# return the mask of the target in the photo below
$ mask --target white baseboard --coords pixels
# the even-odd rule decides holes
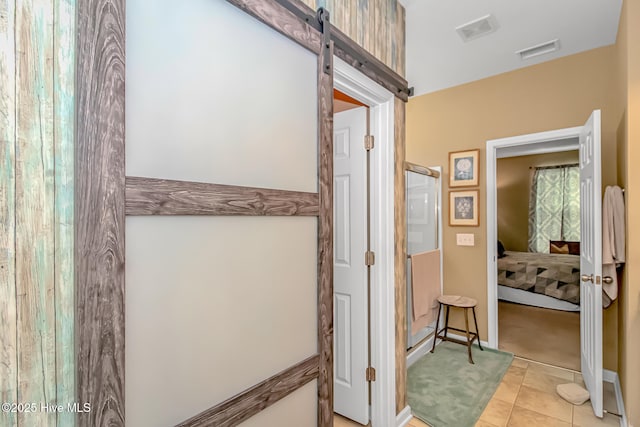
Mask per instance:
[[[399,427],[403,427],[407,425],[411,420],[413,418],[410,407],[407,405],[398,415],[397,413],[396,422],[396,426]]]
[[[433,343],[434,335],[433,335],[414,347],[407,357],[407,368],[414,364],[418,360],[428,353],[432,349]],[[449,333],[448,332],[447,336],[459,340],[466,341],[466,337],[455,334]],[[486,341],[481,340],[482,347],[491,348]],[[442,340],[438,339],[436,345],[442,344]],[[478,344],[475,341],[474,346]]]
[[[620,419],[620,427],[628,427],[628,422],[624,405],[621,387],[618,374],[616,372],[608,370],[603,370],[603,380],[607,382],[613,383],[616,397],[617,409],[621,416]]]
[[[465,341],[466,341],[466,336],[451,333],[447,333],[447,337],[450,337],[458,340]],[[484,347],[489,348],[493,348],[491,347],[490,347],[487,341],[481,340],[480,341],[481,345]],[[475,341],[473,345],[477,345],[477,341],[476,343]],[[440,340],[439,339],[438,344],[440,344]]]
[[[433,344],[434,334],[415,347],[411,351],[407,356],[407,368],[414,364],[418,360],[428,353],[431,349]]]

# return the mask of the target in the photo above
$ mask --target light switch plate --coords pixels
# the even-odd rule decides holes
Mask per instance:
[[[459,233],[456,235],[457,239],[457,245],[460,246],[474,246],[474,239],[475,235],[473,234],[465,234]]]

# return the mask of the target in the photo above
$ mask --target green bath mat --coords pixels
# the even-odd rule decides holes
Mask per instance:
[[[429,353],[409,367],[407,377],[407,397],[414,416],[434,427],[473,427],[497,388],[513,359],[512,354],[486,348],[482,352],[476,345],[472,346],[474,364],[469,364],[466,346],[448,342],[444,342],[437,346],[434,353]]]

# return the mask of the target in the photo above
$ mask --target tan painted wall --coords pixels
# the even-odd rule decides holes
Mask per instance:
[[[452,88],[413,98],[409,102],[407,108],[407,160],[421,164],[443,165],[446,193],[448,178],[448,152],[477,148],[481,149],[480,170],[480,227],[443,227],[444,264],[444,289],[446,293],[461,294],[476,298],[479,303],[478,313],[481,337],[487,339],[486,227],[485,210],[485,148],[486,140],[583,125],[593,109],[601,108],[603,120],[602,127],[603,185],[611,184],[616,182],[616,133],[618,124],[612,88],[614,77],[611,71],[611,64],[615,59],[615,48],[610,46],[566,57]],[[604,314],[604,367],[617,371],[617,332],[618,308],[615,302]],[[461,232],[475,234],[476,247],[458,247],[455,243],[455,234]],[[447,204],[443,206],[443,217],[449,216]],[[465,268],[459,268],[464,259]]]
[[[640,229],[640,198],[636,197],[637,183],[640,178],[640,169],[627,166],[640,159],[640,122],[640,27],[628,23],[637,23],[640,19],[640,4],[636,1],[624,1],[616,49],[616,75],[619,82],[615,90],[622,108],[617,135],[619,153],[620,182],[626,189],[625,195],[627,214],[627,260],[620,292],[619,372],[628,420],[630,426],[640,427],[640,365],[638,361],[640,354],[640,244],[630,236],[638,236]]]
[[[530,188],[533,172],[535,167],[577,163],[579,158],[577,150],[562,152],[525,156],[521,156],[498,159],[496,180],[497,186],[497,207],[498,239],[502,242],[506,250],[526,252],[528,248],[528,223]]]

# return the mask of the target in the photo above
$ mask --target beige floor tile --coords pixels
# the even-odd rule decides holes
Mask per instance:
[[[543,414],[567,422],[571,422],[572,418],[572,405],[564,400],[556,394],[545,393],[530,387],[522,385],[516,401],[516,406]]]
[[[556,387],[561,384],[569,383],[573,381],[533,370],[527,370],[522,385],[550,394],[556,394]]]
[[[488,403],[488,404],[481,416],[480,420],[493,425],[497,427],[502,427],[506,426],[513,404],[494,398]]]
[[[475,427],[497,427],[495,425],[482,420],[479,420],[475,425]]]
[[[497,399],[513,404],[515,401],[518,394],[520,388],[520,384],[514,382],[502,381],[499,385],[496,391],[493,396],[493,398]]]
[[[419,419],[414,417],[409,423],[409,427],[430,427],[430,426]]]
[[[565,369],[533,362],[530,362],[527,370],[537,372],[543,373],[548,375],[552,375],[566,380],[569,382],[573,381],[575,372],[570,370]]]
[[[571,423],[563,421],[517,406],[514,406],[508,425],[510,427],[571,427]]]
[[[362,425],[355,422],[351,420],[341,416],[337,414],[334,414],[334,421],[333,426],[336,427],[362,427]]]
[[[591,407],[591,403],[588,401],[582,405],[575,406],[573,416],[573,425],[583,427],[620,426],[619,418],[611,414],[607,414],[601,419],[595,416]]]
[[[519,385],[521,384],[527,370],[528,369],[511,365],[508,369],[503,378],[502,382],[507,382],[511,383],[515,385]]]
[[[529,363],[527,360],[521,358],[515,357],[514,358],[511,365],[512,366],[523,368],[527,368]]]

